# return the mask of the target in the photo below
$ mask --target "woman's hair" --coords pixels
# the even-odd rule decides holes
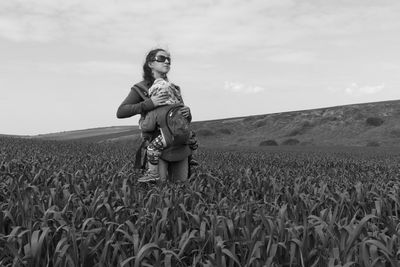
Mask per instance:
[[[153,84],[154,80],[155,80],[152,73],[152,69],[148,66],[149,62],[153,61],[156,55],[159,51],[162,51],[167,52],[166,50],[161,48],[151,50],[147,55],[143,66],[143,79],[147,82],[149,86]]]

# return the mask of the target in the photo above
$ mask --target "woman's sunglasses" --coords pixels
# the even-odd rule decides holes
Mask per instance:
[[[166,62],[167,59],[169,63],[171,63],[171,59],[172,58],[161,55],[158,55],[160,56],[155,56],[153,59],[153,61],[162,62],[160,63]]]

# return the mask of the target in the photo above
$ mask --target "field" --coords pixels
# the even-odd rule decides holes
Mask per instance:
[[[6,138],[0,140],[0,266],[391,266],[400,266],[400,151],[381,148],[322,148],[274,148],[250,151],[200,149],[197,157],[201,165],[187,182],[150,185],[139,185],[136,181],[138,174],[133,171],[134,148],[126,145],[112,144],[91,144]]]

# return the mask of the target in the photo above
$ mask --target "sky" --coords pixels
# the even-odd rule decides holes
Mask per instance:
[[[340,105],[400,99],[400,1],[394,0],[145,0],[1,0],[0,5],[0,134],[33,135],[108,126],[137,125],[138,116],[124,119],[116,119],[117,108],[128,94],[132,85],[141,81],[144,58],[150,49],[162,47],[171,53],[172,62],[169,80],[181,87],[185,104],[190,107],[194,121],[207,120],[327,107]]]

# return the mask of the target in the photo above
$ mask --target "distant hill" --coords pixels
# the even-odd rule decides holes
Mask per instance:
[[[140,130],[138,126],[113,126],[109,127],[104,127],[88,129],[81,130],[69,131],[31,136],[35,138],[47,140],[52,140],[67,141],[71,140],[75,141],[94,142],[117,141],[121,141],[127,139],[129,140],[141,137],[140,136]]]
[[[28,135],[14,135],[4,134],[0,134],[0,137],[5,137],[20,138],[30,138],[30,136]]]
[[[208,146],[252,146],[250,147],[269,145],[348,146],[400,146],[400,100],[349,105],[315,109],[231,118],[206,121],[197,121],[192,123],[192,127],[196,132],[201,145]],[[112,142],[131,141],[140,138],[140,131],[137,126],[119,126],[117,127],[108,127],[66,132],[35,136],[35,138],[58,140],[74,140],[94,142]]]

